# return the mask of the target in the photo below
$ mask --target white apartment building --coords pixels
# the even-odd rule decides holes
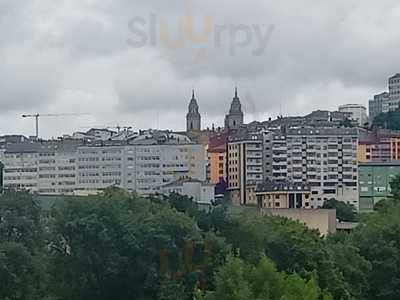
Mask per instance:
[[[37,142],[27,142],[9,145],[0,152],[0,159],[4,165],[4,187],[19,190],[27,190],[40,193],[49,194],[68,194],[72,193],[76,186],[76,156],[75,156],[77,144],[73,142],[66,141],[65,143],[51,142],[35,143]]]
[[[288,129],[286,133],[287,159],[287,178],[296,183],[308,183],[311,188],[311,205],[315,208],[322,206],[324,201],[334,198],[337,200],[346,202],[353,205],[358,208],[358,175],[357,171],[358,165],[357,158],[358,130],[354,128],[302,128],[300,129]]]
[[[351,118],[357,122],[359,126],[363,126],[364,124],[368,122],[367,111],[366,107],[364,105],[356,104],[345,104],[347,105],[343,105],[339,106],[339,112],[348,113],[350,114]]]
[[[206,150],[204,146],[193,143],[185,136],[168,133],[145,134],[129,141],[98,141],[85,145],[76,140],[70,141],[35,142],[12,144],[0,152],[0,160],[4,165],[4,188],[23,190],[45,194],[92,194],[111,186],[116,186],[145,195],[160,192],[162,186],[183,177],[191,177],[202,181],[206,180],[206,167],[207,163]]]
[[[344,201],[358,207],[357,153],[358,137],[358,130],[354,128],[326,128],[288,128],[284,130],[266,130],[261,133],[252,134],[247,131],[247,136],[240,133],[230,138],[227,155],[228,163],[228,189],[233,203],[237,205],[253,205],[256,201],[254,193],[254,185],[269,179],[275,182],[284,182],[288,180],[296,184],[308,184],[311,189],[310,208],[317,208],[323,205],[324,201],[334,198],[340,201]]]

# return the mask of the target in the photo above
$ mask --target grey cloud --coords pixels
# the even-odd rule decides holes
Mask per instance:
[[[333,109],[338,105],[348,102],[365,103],[372,95],[385,89],[389,75],[400,71],[400,34],[398,27],[400,4],[395,0],[372,1],[340,0],[332,2],[310,0],[288,1],[237,1],[229,0],[211,1],[110,0],[98,1],[60,0],[0,1],[0,96],[3,114],[25,110],[65,110],[70,107],[65,94],[74,95],[73,103],[83,103],[84,108],[91,107],[93,116],[114,118],[101,123],[108,123],[122,119],[150,127],[154,125],[154,114],[158,111],[160,123],[175,128],[182,128],[191,90],[195,87],[205,123],[222,121],[232,99],[234,86],[238,85],[247,120],[275,116],[281,112],[289,114],[305,113],[310,109],[325,108]],[[214,25],[275,26],[264,53],[258,56],[251,55],[257,44],[253,35],[248,47],[237,48],[234,56],[231,55],[229,31],[221,36],[220,47],[216,46],[211,34],[205,43],[186,40],[183,48],[173,49],[162,44],[158,35],[156,47],[148,44],[141,48],[133,48],[126,41],[134,36],[128,25],[133,17],[140,17],[149,22],[150,13],[167,22],[170,27],[170,38],[177,38],[177,26],[184,16],[193,16],[195,33],[200,34],[206,17],[212,18]],[[67,130],[60,125],[53,128],[48,134],[60,134]],[[11,126],[0,122],[5,130]],[[75,104],[71,111],[80,110]]]

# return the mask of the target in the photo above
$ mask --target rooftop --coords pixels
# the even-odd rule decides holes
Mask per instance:
[[[279,192],[300,191],[309,191],[311,190],[309,185],[304,183],[294,183],[287,180],[283,181],[275,181],[267,180],[257,185],[256,192]]]

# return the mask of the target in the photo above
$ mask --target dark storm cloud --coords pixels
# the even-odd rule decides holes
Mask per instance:
[[[400,70],[400,34],[399,30],[400,4],[395,0],[371,1],[340,0],[332,2],[311,0],[289,1],[243,1],[221,0],[186,1],[178,0],[164,1],[108,0],[100,1],[82,0],[56,0],[0,1],[0,95],[3,116],[29,111],[90,111],[96,123],[132,122],[141,127],[152,127],[156,122],[161,127],[182,128],[191,89],[195,88],[203,118],[209,127],[211,122],[221,123],[232,99],[234,86],[238,85],[247,120],[262,119],[279,114],[300,114],[316,108],[334,109],[340,104],[348,102],[365,104],[372,95],[386,89],[387,78]],[[45,130],[48,136],[79,128],[78,119],[70,129],[57,125]],[[0,118],[6,120],[0,124],[3,133],[11,130],[10,119]],[[158,114],[158,122],[153,121]]]

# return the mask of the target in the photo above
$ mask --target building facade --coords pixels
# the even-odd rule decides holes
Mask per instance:
[[[274,135],[274,141],[278,141],[273,147],[273,170],[272,179],[277,180],[282,180],[287,179],[296,183],[306,183],[310,185],[311,189],[311,208],[321,207],[324,202],[332,198],[349,203],[357,207],[358,205],[357,154],[358,132],[356,128],[303,128],[293,129],[287,129],[286,134],[279,133]]]
[[[397,74],[389,78],[389,111],[394,111],[398,109],[399,108],[400,100],[400,73],[397,73]]]
[[[359,163],[359,194],[360,212],[372,212],[375,204],[382,200],[391,196],[390,182],[397,176],[400,175],[400,161],[394,161],[390,162],[377,162]]]
[[[359,162],[388,162],[393,161],[400,160],[400,133],[386,130],[382,129],[374,129],[373,131],[363,130],[360,131],[359,143],[358,148],[357,154]]]
[[[255,193],[257,184],[263,182],[263,135],[259,133],[254,133],[248,132],[245,128],[234,136],[229,137],[227,148],[227,170],[228,174],[227,179],[228,185],[228,189],[232,202],[236,205],[257,205],[257,201]]]
[[[257,185],[256,191],[257,203],[260,208],[278,208],[283,209],[294,208],[298,209],[303,208],[311,208],[310,202],[311,198],[311,191],[310,187],[306,184],[300,183],[294,183],[287,181],[277,181],[265,180],[264,182]]]
[[[193,199],[196,203],[207,204],[211,204],[215,199],[215,186],[206,182],[189,178],[183,178],[163,186],[161,192],[165,194],[176,193],[182,195],[187,196]]]
[[[371,123],[372,123],[375,117],[384,112],[388,112],[389,110],[389,94],[388,92],[384,92],[382,93],[374,96],[374,99],[370,100],[369,101],[369,119]]]
[[[58,194],[95,193],[111,186],[116,186],[145,195],[158,193],[164,185],[185,176],[204,181],[206,177],[206,167],[207,161],[206,150],[203,145],[192,143],[187,137],[167,132],[155,132],[151,134],[143,134],[132,140],[120,142],[112,141],[103,142],[99,141],[88,144],[82,144],[76,141],[60,141],[14,144],[0,152],[0,161],[4,161],[4,188],[19,190],[26,190],[43,194]]]

